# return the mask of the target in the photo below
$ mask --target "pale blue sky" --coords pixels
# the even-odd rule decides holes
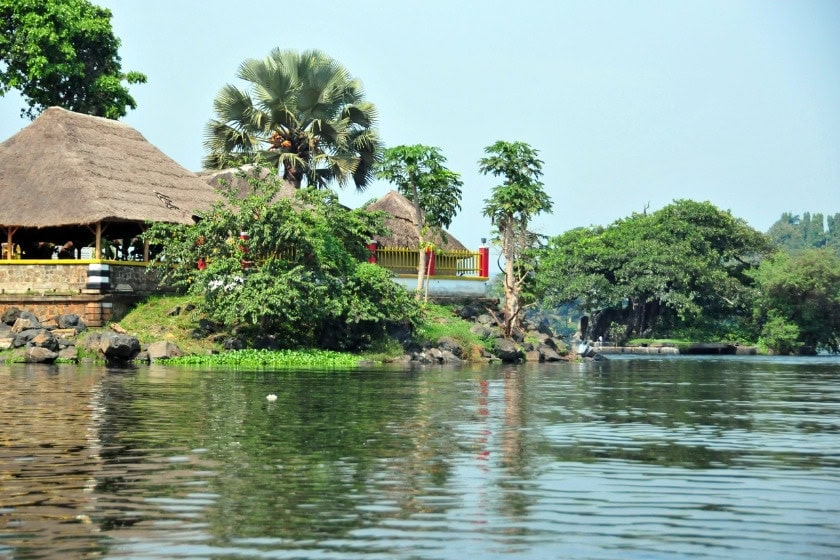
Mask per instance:
[[[785,211],[840,213],[840,2],[835,0],[615,1],[548,1],[358,0],[347,2],[93,0],[112,10],[114,32],[122,40],[123,69],[146,72],[149,83],[130,87],[139,107],[124,119],[170,157],[192,171],[200,168],[204,127],[212,112],[212,100],[224,83],[232,82],[241,60],[264,57],[272,48],[321,49],[343,63],[364,84],[368,99],[379,107],[381,135],[388,145],[423,143],[438,146],[465,182],[462,209],[449,231],[473,248],[491,229],[481,210],[495,180],[478,174],[476,164],[486,146],[500,139],[526,141],[539,150],[544,163],[544,184],[554,203],[554,213],[537,219],[534,229],[552,236],[577,226],[605,225],[647,207],[655,211],[677,198],[707,200],[764,231]],[[21,100],[12,95],[0,99],[0,139],[5,139],[28,123],[18,118]],[[340,192],[341,200],[352,207],[384,194],[392,187],[379,181],[362,194]]]

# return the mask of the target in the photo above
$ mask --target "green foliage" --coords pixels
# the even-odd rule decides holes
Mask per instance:
[[[305,184],[322,189],[334,180],[341,188],[352,180],[358,190],[363,190],[372,178],[373,168],[381,154],[382,147],[375,126],[377,115],[375,106],[365,100],[362,85],[338,62],[320,51],[312,50],[302,52],[275,49],[264,59],[247,59],[240,65],[237,77],[248,84],[250,92],[229,84],[219,92],[214,101],[215,118],[207,124],[205,145],[208,154],[204,160],[204,167],[220,169],[248,162],[266,161],[279,170],[287,183],[298,188]]]
[[[32,118],[49,106],[60,106],[73,111],[115,119],[124,116],[128,108],[135,109],[137,104],[123,83],[145,83],[146,76],[137,72],[123,73],[118,52],[120,41],[113,34],[110,22],[112,12],[83,0],[0,0],[0,96],[12,89],[19,90],[29,107],[21,112]]]
[[[419,341],[423,342],[427,341],[436,342],[443,337],[451,337],[465,348],[479,348],[490,349],[491,341],[483,339],[471,331],[472,323],[459,318],[451,307],[434,304],[424,304],[422,312],[422,316],[415,329],[414,338]]]
[[[614,321],[626,325],[628,336],[647,336],[667,334],[688,328],[720,329],[723,323],[740,314],[747,315],[751,304],[751,278],[746,274],[770,249],[766,238],[740,220],[706,202],[679,200],[652,214],[634,214],[607,227],[579,228],[553,238],[541,256],[536,290],[550,305],[576,301],[595,316],[592,322],[593,338],[603,334]]]
[[[753,275],[757,284],[757,292],[754,314],[762,335],[770,348],[780,352],[796,352],[808,354],[824,349],[834,352],[840,351],[840,257],[827,249],[812,249],[793,254],[781,252],[762,263]]]
[[[383,231],[382,215],[361,210],[348,210],[340,205],[334,193],[307,188],[295,191],[291,198],[278,197],[282,184],[277,176],[270,174],[263,180],[259,169],[247,178],[253,191],[241,197],[236,189],[229,187],[222,189],[224,198],[194,226],[154,224],[146,235],[150,241],[165,246],[155,265],[165,267],[166,281],[202,298],[200,310],[210,318],[252,339],[268,337],[278,348],[317,347],[333,349],[360,349],[382,336],[389,322],[413,324],[417,310],[409,294],[391,281],[388,271],[362,261],[367,257],[366,241],[373,235]],[[195,265],[200,262],[206,267],[201,270]]]
[[[426,225],[436,228],[448,227],[460,208],[462,182],[458,173],[452,171],[443,166],[446,161],[439,148],[422,145],[401,145],[385,150],[382,160],[376,168],[376,176],[396,185],[399,191],[421,210],[424,223],[420,224],[421,229]]]
[[[202,298],[194,294],[182,295],[151,296],[136,305],[118,322],[126,331],[135,336],[143,343],[148,343],[164,340],[175,343],[186,354],[198,354],[221,350],[220,344],[212,338],[192,336],[198,325],[198,321],[205,317],[198,311]]]
[[[279,368],[346,368],[358,366],[359,358],[349,354],[323,350],[281,350],[275,351],[250,349],[233,351],[217,354],[194,355],[171,358],[165,361],[167,364],[213,366],[247,368],[260,368],[264,367]]]
[[[829,215],[825,216],[821,213],[811,214],[807,212],[801,216],[788,213],[783,213],[780,219],[769,228],[768,235],[772,241],[785,251],[794,253],[809,249],[827,248],[840,257],[840,214]]]
[[[403,145],[385,150],[382,161],[376,167],[376,176],[397,185],[398,189],[414,206],[414,220],[419,241],[420,256],[417,269],[417,295],[419,299],[426,271],[426,258],[425,249],[431,248],[427,235],[429,229],[443,235],[442,228],[448,227],[460,208],[461,190],[462,182],[458,174],[448,169],[443,165],[446,160],[439,148],[420,145],[407,146]]]
[[[526,143],[499,141],[485,148],[486,156],[478,161],[480,173],[504,178],[502,184],[493,187],[490,197],[485,200],[484,213],[496,228],[495,241],[501,245],[501,252],[505,262],[503,286],[504,290],[504,307],[505,335],[508,336],[521,325],[522,297],[530,277],[535,271],[536,262],[531,251],[537,243],[537,238],[528,228],[531,220],[538,214],[551,211],[552,203],[541,182],[543,162],[538,158],[538,151]]]
[[[759,344],[777,354],[792,354],[797,352],[801,346],[799,341],[800,335],[800,331],[797,325],[787,322],[783,317],[773,314],[762,327]]]

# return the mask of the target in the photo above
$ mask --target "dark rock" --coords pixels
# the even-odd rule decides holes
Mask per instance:
[[[475,323],[470,326],[470,332],[482,338],[488,338],[497,332],[489,326]]]
[[[139,339],[133,336],[106,332],[101,335],[99,345],[99,351],[104,356],[107,363],[123,363],[134,359],[141,349]]]
[[[59,329],[73,329],[79,332],[87,329],[86,325],[81,317],[76,314],[65,314],[57,316],[56,320]]]
[[[0,322],[6,325],[10,326],[14,324],[16,320],[20,317],[21,310],[14,306],[7,309],[0,317]]]
[[[518,363],[524,360],[524,355],[521,347],[511,340],[499,337],[494,340],[494,349],[493,353],[504,363]]]
[[[550,321],[546,318],[543,317],[538,320],[538,322],[535,328],[538,332],[551,337],[555,336]]]
[[[56,353],[59,349],[59,341],[50,331],[44,330],[40,332],[29,341],[31,345],[48,349]]]
[[[222,327],[218,324],[207,319],[202,318],[198,322],[198,327],[191,332],[191,337],[196,340],[204,338],[221,331]]]
[[[20,314],[20,318],[26,319],[35,322],[39,322],[39,320],[37,316],[33,313],[29,311],[21,311]]]
[[[476,319],[480,315],[486,313],[486,305],[476,302],[472,302],[460,308],[457,313],[459,317],[465,320],[472,321]]]
[[[241,338],[237,337],[228,337],[223,341],[222,346],[224,350],[241,350],[245,348],[245,343]]]
[[[480,315],[475,318],[475,322],[480,325],[491,326],[498,326],[496,320],[489,314],[485,313]]]
[[[28,312],[23,312],[20,317],[17,318],[13,325],[11,330],[16,333],[31,329],[41,329],[41,323],[30,313],[27,314],[30,316],[23,316]]]
[[[563,360],[563,358],[555,349],[550,346],[546,344],[541,344],[538,348],[538,350],[541,355],[541,361],[550,362],[555,362]]]
[[[166,315],[170,317],[177,316],[181,313],[181,308],[180,306],[176,306],[167,311]]]
[[[28,363],[53,363],[58,357],[58,353],[43,347],[35,346],[30,346],[26,348],[24,356],[24,361]]]
[[[449,364],[459,364],[464,361],[458,356],[448,351],[442,351],[442,355],[441,357],[442,363]]]
[[[186,305],[185,305],[183,309],[183,313],[187,313],[191,312],[196,309],[196,305],[195,305],[191,303]]]
[[[448,337],[443,337],[438,340],[437,347],[442,351],[451,353],[452,354],[460,359],[464,356],[464,351],[462,347],[454,338]]]
[[[33,340],[36,336],[49,331],[39,328],[34,328],[32,329],[27,329],[19,332],[15,335],[15,339],[13,345],[15,347],[21,347],[25,346]],[[18,319],[18,322],[27,320],[22,319]]]

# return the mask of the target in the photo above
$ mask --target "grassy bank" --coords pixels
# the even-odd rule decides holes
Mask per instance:
[[[169,363],[185,364],[216,365],[223,367],[352,367],[362,362],[382,363],[401,358],[406,353],[401,343],[394,339],[380,340],[374,347],[359,353],[334,352],[318,349],[279,350],[275,351],[249,349],[225,351],[223,345],[230,333],[209,328],[206,319],[198,311],[198,299],[190,296],[154,296],[138,304],[118,321],[99,328],[90,328],[78,336],[79,343],[92,333],[116,330],[136,337],[144,345],[161,341],[172,342],[185,356],[169,360]],[[412,342],[420,348],[427,343],[436,344],[442,337],[449,337],[464,349],[464,360],[478,360],[488,343],[470,331],[471,323],[460,318],[449,307],[427,303],[423,310],[423,318],[415,332]],[[19,348],[0,352],[0,361],[24,362],[23,350]],[[97,351],[85,349],[80,343],[77,347],[77,359],[97,360]]]
[[[140,303],[118,322],[120,326],[145,344],[163,340],[176,344],[186,355],[171,362],[178,363],[213,365],[267,365],[276,366],[337,365],[348,366],[362,361],[371,362],[387,362],[401,357],[405,350],[400,343],[392,339],[380,340],[373,348],[357,354],[324,351],[320,349],[269,351],[244,350],[227,352],[223,350],[222,343],[229,333],[204,333],[200,324],[203,318],[197,311],[197,300],[190,296],[157,296]],[[470,331],[471,324],[455,315],[449,307],[427,303],[424,307],[423,318],[414,335],[414,340],[419,346],[426,342],[436,342],[443,337],[450,337],[464,348],[467,360],[478,359],[488,343]]]

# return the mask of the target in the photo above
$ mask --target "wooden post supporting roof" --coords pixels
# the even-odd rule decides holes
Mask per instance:
[[[5,257],[5,260],[13,260],[14,250],[13,239],[14,233],[20,228],[10,226],[5,228],[6,232],[6,245],[7,249]],[[0,258],[4,257],[0,254]]]

